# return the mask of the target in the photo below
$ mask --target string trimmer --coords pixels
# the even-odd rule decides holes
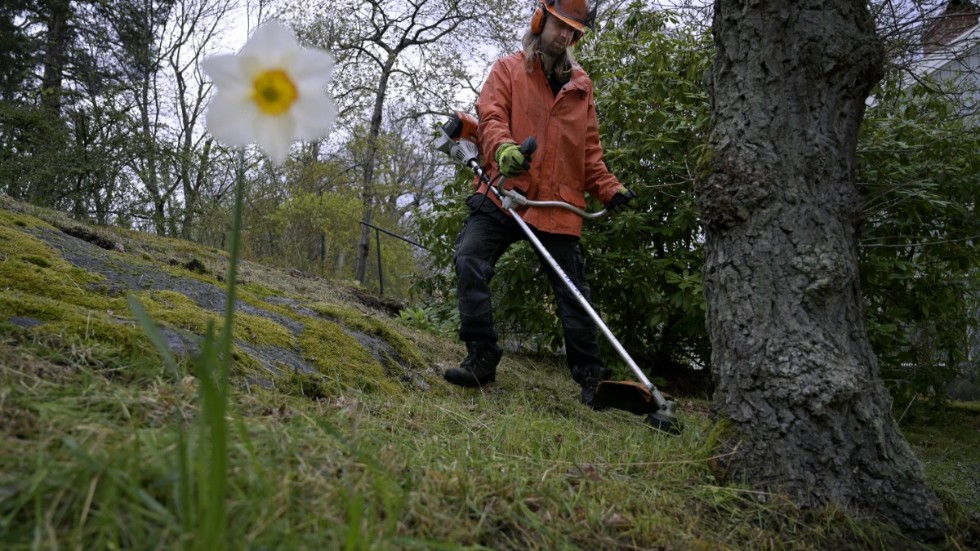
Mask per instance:
[[[515,209],[522,207],[551,207],[564,208],[588,219],[595,219],[606,215],[606,211],[590,213],[562,201],[539,201],[529,200],[518,192],[504,189],[502,176],[495,187],[486,175],[479,161],[479,149],[477,145],[478,120],[464,112],[456,112],[443,126],[437,149],[447,154],[458,164],[468,167],[500,199],[504,209],[515,221],[541,256],[558,275],[636,376],[641,383],[626,381],[602,381],[598,385],[593,402],[594,406],[603,406],[626,410],[638,415],[647,415],[647,421],[659,430],[678,434],[680,427],[674,415],[676,402],[667,400],[650,381],[601,319],[589,302],[559,265]],[[529,137],[519,146],[523,156],[529,161],[537,146],[534,137]]]

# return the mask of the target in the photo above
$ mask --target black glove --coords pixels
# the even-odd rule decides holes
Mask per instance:
[[[628,203],[636,196],[632,191],[626,188],[621,188],[605,206],[608,211],[615,213],[623,210]]]

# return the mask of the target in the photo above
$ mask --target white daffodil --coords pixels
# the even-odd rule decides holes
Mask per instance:
[[[208,129],[219,141],[232,146],[242,146],[256,142],[274,163],[280,164],[286,159],[290,145],[295,140],[310,140],[324,136],[335,121],[336,111],[332,99],[325,93],[334,65],[332,56],[327,51],[301,47],[289,29],[273,20],[259,27],[238,54],[219,55],[206,58],[202,65],[217,87],[217,93],[208,108],[205,121]]]

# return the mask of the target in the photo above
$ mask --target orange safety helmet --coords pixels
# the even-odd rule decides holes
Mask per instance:
[[[546,19],[545,11],[558,18],[576,30],[576,36],[573,42],[578,40],[584,32],[585,27],[591,27],[596,14],[595,7],[590,11],[586,0],[540,0],[540,4],[532,14],[530,29],[533,34],[538,35],[543,31]]]

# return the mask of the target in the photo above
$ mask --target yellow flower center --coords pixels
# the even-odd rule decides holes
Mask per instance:
[[[280,69],[266,70],[254,80],[251,99],[256,103],[261,111],[268,115],[276,116],[286,112],[299,96],[295,85],[286,72]]]

